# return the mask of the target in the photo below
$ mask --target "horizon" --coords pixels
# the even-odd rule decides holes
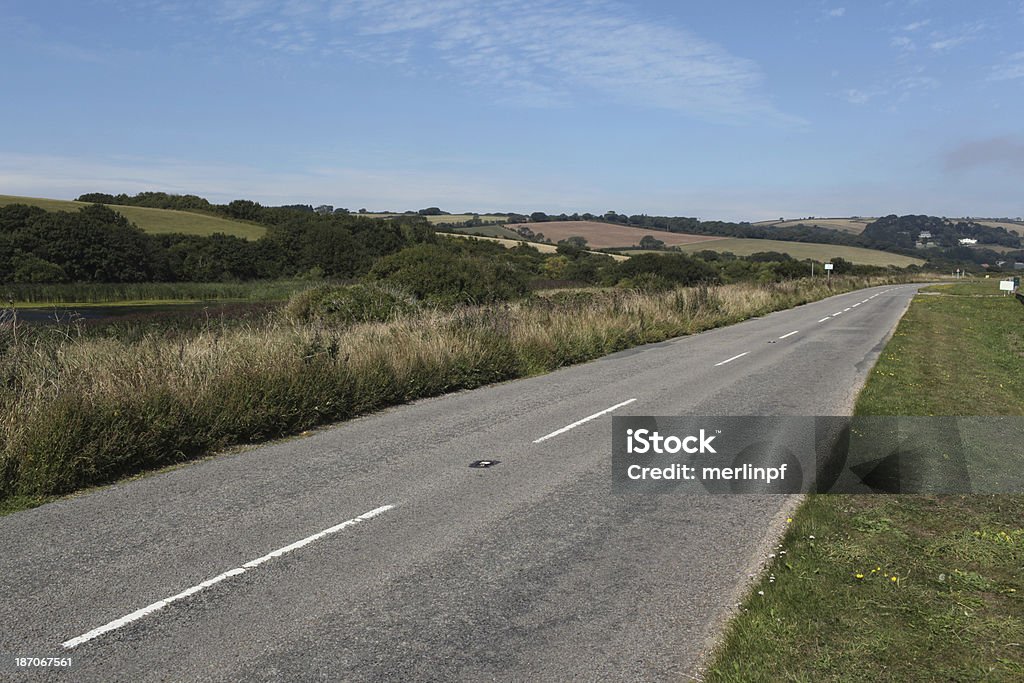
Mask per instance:
[[[218,203],[245,198],[268,205],[301,204],[402,211],[437,206],[446,211],[646,214],[748,221],[917,214],[957,217],[1011,218],[1023,215],[1024,141],[1018,116],[1024,102],[1024,56],[1017,37],[1024,26],[1024,1],[979,8],[949,1],[835,2],[747,3],[591,2],[486,3],[470,0],[429,3],[416,0],[149,2],[91,1],[8,5],[0,50],[7,63],[23,65],[0,76],[9,103],[0,120],[13,135],[0,145],[0,194],[70,199],[88,192],[197,194]]]

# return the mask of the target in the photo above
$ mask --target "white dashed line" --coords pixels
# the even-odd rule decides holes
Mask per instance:
[[[715,367],[721,366],[731,362],[748,354],[750,352],[744,352],[725,360],[715,364]]]
[[[537,439],[533,443],[539,443],[568,431],[576,427],[606,414],[631,403],[636,401],[636,398],[632,398],[616,405],[584,418],[551,433]]]
[[[832,316],[826,316],[826,317],[819,320],[818,323],[824,322],[828,320]]]
[[[797,331],[794,331],[779,337],[778,339],[780,340],[785,339],[798,333],[799,331],[800,330],[795,330]]]
[[[377,516],[394,508],[394,505],[385,505],[317,533],[246,563],[240,567],[230,570],[172,596],[156,602],[129,614],[62,643],[64,648],[71,649],[104,634],[122,627],[157,611],[176,601],[182,600],[222,581],[244,573],[267,561],[303,547],[322,538]]]

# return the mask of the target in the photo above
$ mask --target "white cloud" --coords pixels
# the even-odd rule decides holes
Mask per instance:
[[[991,72],[987,79],[990,81],[1003,81],[1024,78],[1024,50],[1013,54],[1008,57],[1001,63],[993,67]]]
[[[849,102],[853,104],[862,105],[868,103],[876,93],[869,93],[858,89],[853,88],[842,91],[842,96]]]
[[[913,32],[925,27],[931,23],[931,19],[925,19],[919,21],[913,22],[903,27],[903,30],[909,32]]]
[[[846,12],[846,7],[838,7],[840,8],[835,8],[829,11],[828,13],[830,17],[836,17],[836,18],[844,16]]]
[[[916,49],[915,43],[909,38],[905,36],[895,36],[890,41],[890,45],[905,50],[912,51]]]
[[[579,101],[600,102],[601,98],[639,106],[675,110],[713,121],[740,122],[756,119],[792,123],[800,121],[779,111],[763,93],[763,74],[757,64],[683,28],[642,16],[637,9],[605,0],[574,2],[567,0],[352,0],[305,0],[282,7],[263,0],[219,0],[214,9],[216,19],[260,45],[285,52],[331,53],[388,64],[403,65],[418,76],[447,79],[452,77],[501,101],[553,107]]]

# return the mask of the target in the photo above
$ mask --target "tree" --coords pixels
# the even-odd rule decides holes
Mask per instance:
[[[563,240],[559,241],[559,244],[563,244],[580,249],[586,249],[588,245],[587,241],[584,237],[573,235],[575,236],[570,236]]]
[[[650,235],[645,235],[640,239],[639,246],[643,249],[658,250],[666,248],[665,242]]]

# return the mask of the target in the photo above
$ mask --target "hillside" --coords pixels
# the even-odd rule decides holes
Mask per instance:
[[[810,259],[821,261],[839,257],[856,264],[873,265],[888,265],[903,266],[924,264],[924,260],[882,251],[849,246],[770,240],[733,238],[725,238],[707,242],[682,245],[678,248],[690,253],[708,250],[719,252],[731,252],[739,256],[747,256],[758,252],[775,251],[788,254],[797,260]]]
[[[760,227],[790,228],[800,225],[815,226],[822,228],[836,230],[853,234],[860,234],[868,224],[877,219],[866,217],[851,217],[849,218],[811,218],[795,220],[775,221],[762,221],[751,224]]]
[[[483,223],[503,223],[507,218],[503,215],[450,214],[449,214],[441,215],[428,215],[424,216],[431,225],[435,225],[444,223],[457,225],[467,222],[477,216]],[[402,213],[390,213],[378,212],[354,213],[350,215],[374,218],[390,218],[411,215]]]
[[[267,232],[264,226],[251,223],[191,212],[121,205],[108,205],[113,209],[135,224],[144,231],[152,234],[171,233],[179,233],[205,236],[220,233],[251,240],[261,238]],[[76,211],[90,204],[82,202],[40,198],[0,195],[0,207],[12,204],[26,204],[39,207],[49,211]]]
[[[575,236],[585,237],[588,246],[595,249],[637,247],[644,236],[651,236],[662,241],[669,246],[699,243],[722,239],[718,237],[668,232],[627,226],[618,224],[592,221],[549,221],[524,224],[511,224],[506,226],[513,231],[521,227],[530,229],[534,234],[541,235],[554,243]]]

